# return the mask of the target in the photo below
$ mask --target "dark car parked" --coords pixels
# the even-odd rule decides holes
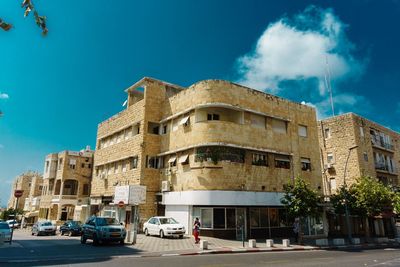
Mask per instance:
[[[62,235],[67,234],[70,236],[77,235],[81,235],[82,231],[82,228],[80,222],[76,221],[67,221],[62,225],[60,227],[60,234]]]
[[[88,238],[93,240],[93,245],[97,245],[101,242],[118,242],[122,245],[124,244],[124,240],[126,236],[126,231],[123,225],[113,218],[91,216],[82,227],[81,243],[84,244]]]

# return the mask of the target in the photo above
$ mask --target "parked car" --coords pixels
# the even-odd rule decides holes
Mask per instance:
[[[67,221],[62,225],[60,227],[60,234],[62,235],[67,234],[70,236],[77,235],[81,235],[82,229],[80,222],[69,220],[71,221]]]
[[[183,236],[185,233],[185,227],[174,219],[174,218],[171,217],[157,216],[149,219],[143,226],[143,230],[146,236],[151,235],[158,235],[162,238],[166,237],[167,236],[179,236],[179,238],[183,238]]]
[[[15,220],[12,219],[10,220],[5,221],[8,223],[10,228],[14,228],[14,229],[19,227],[19,223]]]
[[[48,234],[55,235],[56,235],[56,229],[57,229],[56,225],[53,225],[52,222],[48,221],[39,221],[41,222],[36,222],[32,227],[31,234],[34,235],[36,234],[37,236],[45,234],[50,235]]]
[[[11,240],[11,231],[12,231],[8,223],[6,222],[0,222],[0,235],[4,235],[5,240],[3,241],[6,242],[10,242]]]
[[[105,217],[101,217],[91,216],[82,227],[81,243],[83,244],[86,243],[86,240],[89,239],[93,240],[93,245],[97,245],[101,242],[118,242],[122,245],[124,244],[124,240],[126,236],[126,231],[123,225],[114,218]]]

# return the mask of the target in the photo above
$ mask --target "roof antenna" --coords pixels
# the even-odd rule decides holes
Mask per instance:
[[[332,115],[335,116],[334,106],[333,99],[331,83],[331,76],[329,66],[328,57],[326,54],[326,65],[324,79],[325,77],[325,86],[329,92],[330,96],[330,102],[332,111]]]

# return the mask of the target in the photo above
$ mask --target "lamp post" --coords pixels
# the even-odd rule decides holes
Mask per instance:
[[[351,152],[352,150],[357,148],[358,146],[356,145],[354,146],[349,148],[348,153],[345,164],[344,171],[343,184],[344,182],[345,203],[344,201],[345,207],[345,214],[346,224],[348,236],[349,243],[352,244],[351,226],[350,223],[348,206],[348,202],[346,177],[347,166]]]

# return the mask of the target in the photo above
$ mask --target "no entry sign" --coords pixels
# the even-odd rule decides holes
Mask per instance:
[[[125,205],[124,201],[119,201],[118,203],[118,207],[123,208]]]
[[[14,191],[14,195],[17,199],[18,198],[22,196],[24,191],[22,190],[16,190]]]

